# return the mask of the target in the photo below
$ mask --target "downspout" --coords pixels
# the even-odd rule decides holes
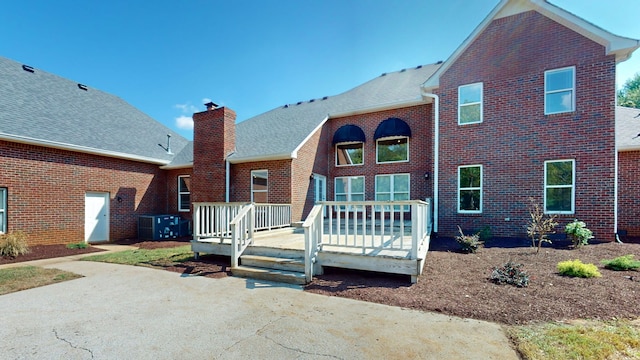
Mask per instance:
[[[225,161],[225,202],[229,204],[230,196],[230,166],[229,157],[235,153],[236,152],[232,151],[226,156]]]
[[[433,198],[434,206],[433,213],[434,221],[433,226],[433,230],[436,234],[438,231],[438,218],[439,198],[438,194],[439,188],[439,122],[439,98],[437,94],[427,93],[423,91],[422,94],[423,97],[428,97],[434,99],[434,159],[433,190]]]

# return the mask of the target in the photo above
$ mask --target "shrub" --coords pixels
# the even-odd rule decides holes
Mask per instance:
[[[490,226],[486,225],[482,227],[478,233],[479,237],[479,239],[483,242],[485,242],[491,239],[492,235],[492,232]]]
[[[0,256],[16,257],[22,255],[29,253],[29,248],[27,244],[27,238],[25,233],[21,231],[13,231],[6,234],[0,234]]]
[[[462,251],[469,253],[474,253],[481,247],[483,243],[480,239],[479,233],[471,235],[465,235],[459,225],[458,227],[460,235],[455,238],[457,242],[461,245]]]
[[[562,275],[574,277],[588,278],[595,277],[602,277],[596,265],[592,264],[587,264],[583,263],[578,259],[574,260],[571,260],[559,262],[557,265],[558,272]]]
[[[490,278],[494,283],[499,284],[506,284],[513,285],[519,287],[524,287],[528,286],[529,282],[529,277],[526,271],[522,270],[523,265],[510,261],[499,267],[495,267],[492,272]]]
[[[587,228],[585,223],[576,219],[571,223],[567,224],[565,227],[565,233],[570,236],[571,239],[574,246],[577,247],[588,244],[588,240],[593,238],[592,231]]]
[[[608,260],[602,260],[601,262],[605,268],[612,270],[619,271],[635,270],[640,268],[640,261],[634,260],[634,255],[628,254],[629,255],[620,256],[614,259]]]
[[[551,243],[551,241],[548,237],[549,234],[555,233],[555,228],[558,224],[555,220],[557,215],[552,215],[544,214],[544,212],[539,204],[535,202],[533,198],[529,198],[530,204],[529,210],[531,219],[526,227],[527,235],[532,239],[532,246],[536,247],[537,242],[537,248],[536,252],[540,252],[539,251],[543,242]]]
[[[89,244],[82,242],[78,243],[74,243],[65,245],[69,249],[84,249],[89,247]]]

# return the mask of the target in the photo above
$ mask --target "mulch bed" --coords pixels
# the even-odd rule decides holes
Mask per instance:
[[[411,284],[409,277],[404,276],[330,268],[305,287],[305,291],[331,296],[336,296],[408,308],[507,324],[521,324],[572,319],[640,319],[640,307],[637,300],[640,295],[640,271],[618,272],[604,269],[599,261],[633,253],[636,259],[640,258],[640,244],[624,243],[612,243],[592,244],[573,250],[566,241],[556,241],[551,245],[545,244],[538,255],[526,239],[493,239],[475,254],[466,254],[459,252],[457,243],[451,238],[434,238],[428,253],[423,273],[417,284]],[[231,276],[229,258],[204,254],[198,262],[194,260],[164,265],[166,270],[187,274],[218,278]],[[492,269],[510,260],[523,264],[531,279],[529,286],[522,288],[492,283],[489,279]],[[556,268],[558,261],[579,259],[585,263],[593,263],[599,267],[602,277],[587,279],[566,277],[558,274]],[[168,241],[140,241],[133,239],[118,242],[148,249],[188,245],[189,238]],[[48,255],[65,256],[85,252],[92,252],[98,249],[70,250],[63,245],[58,248],[58,254],[51,248],[33,247],[31,256],[35,256],[41,249]],[[10,261],[26,261],[25,256]],[[9,259],[0,258],[0,265]]]
[[[81,254],[85,254],[103,251],[103,250],[90,246],[84,249],[69,249],[64,245],[39,245],[30,247],[30,252],[27,254],[18,256],[14,258],[10,257],[0,256],[0,265],[5,264],[52,258],[62,257]]]

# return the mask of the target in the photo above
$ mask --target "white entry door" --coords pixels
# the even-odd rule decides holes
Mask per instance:
[[[109,240],[109,193],[97,192],[87,192],[85,195],[85,242],[105,242]]]
[[[322,175],[314,174],[314,191],[315,203],[319,202],[326,201],[326,177]],[[323,215],[326,215],[326,207],[323,211]]]

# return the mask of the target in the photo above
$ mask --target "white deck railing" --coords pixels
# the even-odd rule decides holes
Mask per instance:
[[[364,254],[376,250],[401,250],[408,251],[410,259],[416,260],[420,251],[425,246],[429,246],[428,242],[432,223],[432,207],[430,199],[426,201],[415,200],[406,201],[319,202],[312,210],[303,225],[305,233],[305,260],[307,280],[310,281],[313,274],[313,268],[308,266],[313,265],[317,252],[322,250],[325,246],[358,249]]]
[[[239,258],[247,247],[251,244],[256,230],[269,230],[289,226],[291,222],[291,206],[287,204],[264,204],[242,203],[194,203],[194,214],[193,218],[194,228],[193,235],[195,241],[210,240],[222,243],[226,240],[231,242],[231,257],[232,267],[237,267]]]

